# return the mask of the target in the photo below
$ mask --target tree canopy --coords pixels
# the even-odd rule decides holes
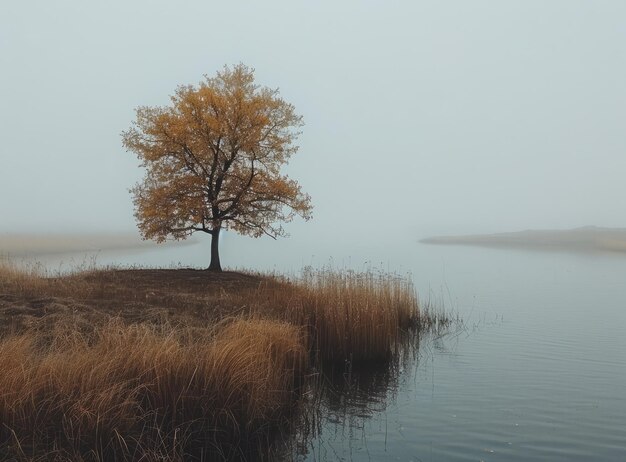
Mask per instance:
[[[260,86],[254,83],[254,70],[240,63],[232,68],[226,67],[214,77],[207,77],[198,85],[179,86],[171,99],[171,105],[163,107],[138,107],[132,127],[122,134],[124,147],[137,155],[146,171],[144,179],[131,190],[134,197],[135,215],[143,237],[161,242],[169,238],[184,239],[196,231],[212,234],[211,269],[221,270],[218,250],[219,234],[222,229],[231,229],[242,234],[258,237],[265,234],[274,238],[285,235],[281,222],[289,222],[297,214],[309,220],[312,208],[309,196],[302,192],[299,184],[280,171],[298,149],[296,142],[303,118],[296,114],[293,106],[280,98],[278,90]]]

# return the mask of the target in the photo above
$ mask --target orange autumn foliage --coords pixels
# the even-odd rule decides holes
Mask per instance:
[[[285,234],[280,222],[289,222],[297,214],[308,220],[311,216],[310,196],[302,192],[299,184],[280,172],[281,168],[299,148],[294,143],[300,133],[302,117],[295,114],[293,106],[279,97],[278,90],[262,87],[254,83],[254,70],[240,63],[232,68],[226,67],[214,77],[207,77],[197,86],[180,86],[171,98],[171,105],[164,107],[139,107],[136,111],[136,119],[131,128],[122,134],[124,146],[137,155],[146,171],[145,179],[133,188],[136,219],[143,237],[161,242],[167,238],[182,239],[197,231],[212,234],[216,251],[220,229],[230,229],[242,234],[258,237],[265,234],[275,238]],[[218,259],[215,269],[219,269],[219,256],[211,254]]]

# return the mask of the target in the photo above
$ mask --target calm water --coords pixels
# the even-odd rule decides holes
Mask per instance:
[[[454,247],[429,247],[416,251],[424,258],[416,266],[420,273],[427,272],[423,264],[439,262],[439,283],[444,285],[443,297],[467,322],[464,329],[439,339],[423,341],[417,361],[401,374],[397,388],[392,385],[384,404],[373,401],[368,417],[356,405],[346,411],[348,418],[337,418],[332,406],[326,406],[327,418],[320,435],[311,445],[308,460],[518,460],[626,460],[626,338],[626,259],[610,255],[581,255],[533,253]]]
[[[325,390],[321,403],[319,427],[298,451],[303,460],[353,460],[450,461],[603,460],[626,461],[626,255],[534,252],[450,246],[432,246],[406,241],[401,247],[373,249],[374,257],[365,248],[337,249],[334,265],[340,267],[380,266],[412,275],[422,300],[428,299],[460,316],[464,324],[443,337],[423,338],[418,353],[392,371],[354,372],[348,379],[341,378]],[[304,265],[329,263],[327,259],[287,247],[281,254],[270,246],[233,240],[228,235],[223,255],[232,265],[292,271]],[[183,265],[207,266],[208,250],[205,245],[192,246],[133,254],[112,252],[97,254],[98,264]],[[90,255],[41,258],[48,267],[62,269],[90,260]],[[355,258],[359,251],[370,260]]]

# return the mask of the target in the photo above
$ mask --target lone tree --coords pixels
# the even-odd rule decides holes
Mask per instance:
[[[164,242],[168,236],[179,241],[198,231],[212,235],[210,270],[221,271],[218,246],[221,229],[231,229],[242,234],[258,237],[264,234],[274,238],[285,235],[280,222],[288,222],[297,214],[306,219],[311,217],[310,197],[302,191],[297,182],[280,173],[280,169],[298,149],[294,142],[300,133],[298,129],[303,125],[301,116],[296,115],[293,106],[279,97],[278,90],[254,84],[254,70],[240,63],[232,68],[226,67],[213,78],[206,77],[198,86],[180,86],[171,98],[171,105],[164,107],[139,107],[131,128],[122,134],[124,147],[138,156],[146,170],[146,177],[132,189],[138,226],[144,238]]]

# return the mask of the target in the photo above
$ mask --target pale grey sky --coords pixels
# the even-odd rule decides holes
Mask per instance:
[[[286,228],[299,240],[322,239],[351,242],[374,238],[382,230],[416,238],[433,233],[495,232],[531,228],[566,228],[587,225],[626,227],[626,2],[621,0],[355,1],[172,2],[168,1],[23,1],[0,4],[0,230],[21,232],[134,230],[130,188],[142,175],[135,157],[121,147],[120,134],[133,120],[135,106],[165,104],[178,84],[196,83],[225,65],[242,62],[256,69],[257,83],[281,89],[281,95],[304,116],[305,124],[299,150],[287,170],[311,195],[315,208],[312,222],[295,221]]]

